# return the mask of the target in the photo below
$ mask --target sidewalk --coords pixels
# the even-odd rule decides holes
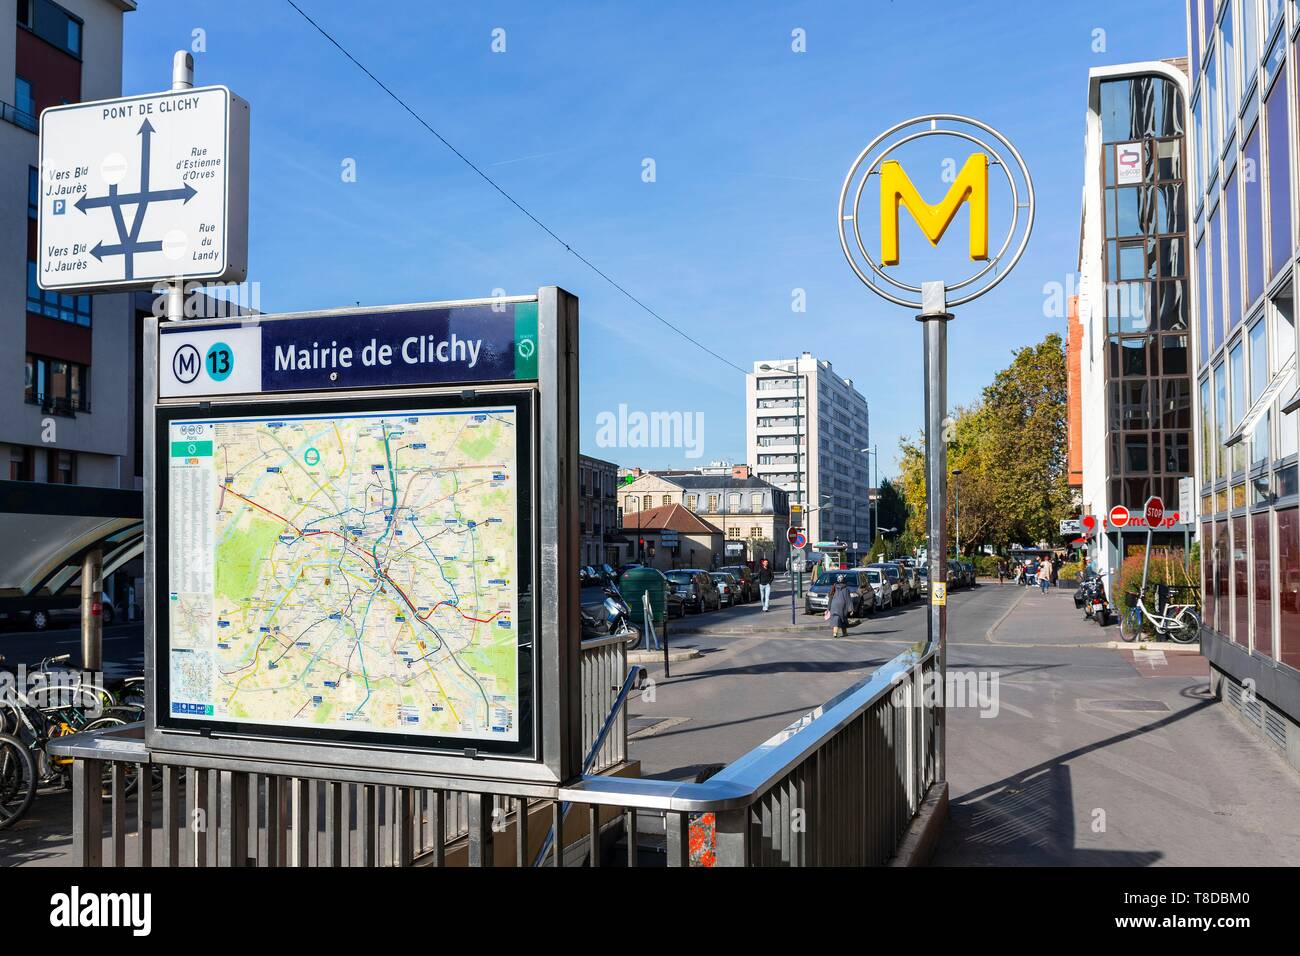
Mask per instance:
[[[984,634],[955,632],[950,643],[949,672],[983,674],[997,707],[949,707],[948,775],[951,786],[951,814],[934,863],[950,865],[1300,865],[1300,778],[1276,751],[1249,732],[1208,696],[1208,663],[1194,650],[1148,650],[1106,647],[1118,635],[1083,619],[1066,589],[1041,593],[1024,589],[1007,594],[1007,612]]]

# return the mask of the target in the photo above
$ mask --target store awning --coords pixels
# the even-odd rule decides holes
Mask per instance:
[[[107,575],[143,552],[143,499],[140,491],[0,480],[0,598],[27,598],[36,595],[58,595],[78,581],[84,554],[97,547],[103,550],[103,573]]]

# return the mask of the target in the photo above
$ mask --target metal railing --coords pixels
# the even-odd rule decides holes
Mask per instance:
[[[627,865],[639,863],[639,820],[662,818],[649,832],[663,835],[669,866],[879,865],[890,860],[940,767],[937,719],[942,683],[935,645],[910,649],[703,782],[692,784],[605,774],[626,758],[626,717],[621,706],[612,723],[606,719],[629,678],[622,640],[599,640],[582,645],[583,729],[594,769],[569,786],[454,781],[472,790],[359,771],[310,780],[215,766],[155,766],[138,726],[66,739],[57,749],[74,760],[74,852],[79,865],[291,865],[560,865],[603,862],[608,839],[620,829],[627,835]],[[586,809],[570,822],[564,805]],[[132,778],[155,783],[129,792]]]

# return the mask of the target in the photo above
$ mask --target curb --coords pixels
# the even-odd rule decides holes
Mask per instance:
[[[663,663],[664,656],[663,651],[634,650],[627,653],[627,659],[628,663],[645,664]],[[669,662],[679,662],[691,660],[702,656],[699,650],[695,648],[684,648],[676,650],[669,650],[667,658]]]
[[[917,814],[910,823],[894,857],[886,865],[890,867],[920,867],[929,865],[937,848],[944,824],[948,818],[949,800],[949,785],[946,780],[932,785],[918,808]]]
[[[1018,596],[1006,610],[987,630],[985,636],[986,641],[993,644],[1000,644],[1004,642],[995,641],[993,635],[1000,628],[1005,621],[1019,606],[1028,594],[1028,589],[1022,589],[1022,593]]]
[[[1132,642],[1116,641],[1110,641],[1103,645],[1110,649],[1120,649],[1162,651],[1177,651],[1195,653],[1199,654],[1201,649],[1199,642],[1183,643],[1168,641],[1136,641]]]

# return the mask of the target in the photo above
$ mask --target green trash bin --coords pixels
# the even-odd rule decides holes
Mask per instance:
[[[619,589],[629,607],[631,621],[644,631],[644,604],[643,595],[649,595],[653,623],[659,632],[663,633],[667,618],[667,592],[668,582],[662,573],[654,569],[646,568],[633,568],[625,572],[619,581]]]

